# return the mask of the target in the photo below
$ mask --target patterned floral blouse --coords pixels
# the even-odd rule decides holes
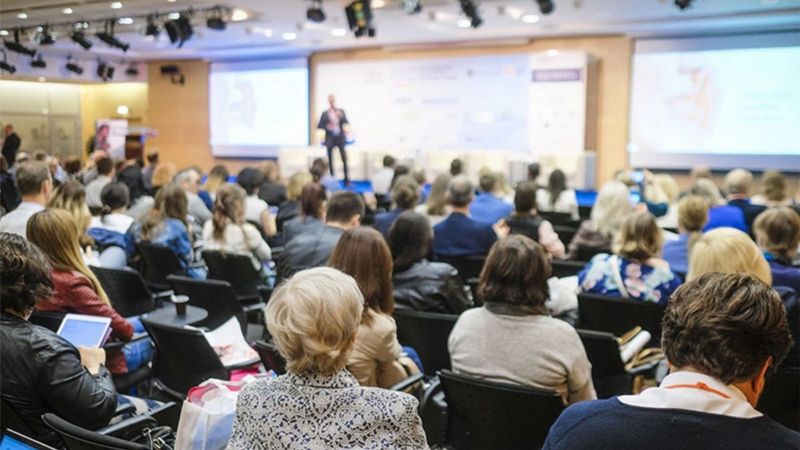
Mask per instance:
[[[629,298],[653,302],[665,306],[670,295],[682,284],[681,278],[669,269],[660,268],[649,266],[627,258],[602,253],[597,255],[582,269],[578,275],[579,284],[581,292],[611,296],[622,297],[617,280],[621,279]]]
[[[417,411],[418,401],[408,394],[376,388],[360,387],[358,382],[347,370],[343,369],[332,376],[288,373],[273,379],[260,380],[246,386],[239,394],[232,434],[227,450],[300,449],[428,449],[426,438]]]

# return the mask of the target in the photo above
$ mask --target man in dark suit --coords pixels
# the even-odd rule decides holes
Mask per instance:
[[[753,225],[757,216],[766,210],[765,206],[751,204],[749,194],[753,179],[753,175],[750,171],[743,169],[734,169],[727,174],[724,183],[727,196],[728,204],[737,207],[742,210],[749,233],[754,238]]]
[[[15,164],[16,155],[21,145],[21,140],[14,130],[12,124],[7,124],[4,128],[5,139],[2,148],[2,156],[5,158],[9,168]]]
[[[330,174],[334,177],[334,165],[332,160],[334,147],[339,149],[344,169],[344,179],[345,183],[349,183],[347,159],[345,145],[345,134],[343,129],[344,125],[349,124],[345,112],[341,109],[336,108],[335,103],[335,97],[329,94],[328,99],[330,107],[322,113],[318,125],[318,129],[325,129],[325,143],[328,157]]]
[[[469,256],[486,255],[491,247],[498,238],[505,237],[508,233],[508,227],[502,221],[495,225],[478,222],[469,217],[469,206],[474,197],[474,186],[466,176],[460,175],[451,180],[448,193],[452,212],[445,220],[434,226],[433,254],[437,256]]]

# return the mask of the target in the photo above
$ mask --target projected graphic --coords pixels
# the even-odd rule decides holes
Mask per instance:
[[[288,146],[303,146],[308,144],[308,73],[306,68],[286,68],[250,71],[212,72],[210,76],[210,111],[211,143],[215,155],[234,156],[261,156],[246,147],[258,148]]]

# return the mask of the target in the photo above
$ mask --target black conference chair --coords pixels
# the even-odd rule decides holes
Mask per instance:
[[[57,334],[57,332],[66,314],[62,312],[34,311],[29,318],[29,322],[35,325],[41,326]]]
[[[610,333],[579,329],[578,333],[592,367],[592,379],[599,399],[608,398],[618,395],[631,394],[632,389],[633,376],[627,373],[620,355],[620,349],[615,336]]]
[[[467,283],[470,278],[479,278],[482,269],[485,262],[486,257],[485,255],[463,256],[459,256],[437,255],[436,258],[438,261],[448,263],[458,270],[459,275],[464,283]]]
[[[165,291],[170,289],[169,283],[166,278],[169,274],[180,275],[185,275],[186,271],[177,255],[169,247],[143,242],[139,242],[137,247],[142,259],[141,273],[148,287],[153,290],[158,292]]]
[[[228,379],[230,375],[229,370],[225,368],[217,355],[200,330],[193,328],[185,328],[159,324],[144,318],[142,322],[150,335],[156,347],[155,357],[153,363],[154,382],[153,387],[157,388],[177,400],[184,400],[189,389],[199,384],[209,378]]]
[[[59,436],[65,445],[66,450],[147,450],[151,448],[143,444],[134,443],[127,440],[93,431],[74,425],[52,413],[47,413],[42,416],[42,421]],[[138,416],[131,419],[138,419],[136,424],[139,431],[147,427],[153,427],[158,426],[154,418],[147,416]]]
[[[651,345],[657,346],[660,342],[661,332],[661,321],[665,308],[655,303],[644,301],[590,294],[578,294],[579,314],[579,327],[583,329],[609,332],[616,336],[621,336],[637,326],[641,327],[652,335]]]
[[[611,253],[611,249],[607,248],[578,247],[575,252],[575,253],[571,259],[577,261],[587,262],[591,260],[595,255],[602,253]],[[566,246],[570,243],[564,242]]]
[[[206,250],[201,253],[208,268],[208,278],[227,281],[236,293],[238,299],[251,311],[263,309],[271,291],[268,287],[264,286],[264,280],[262,275],[253,265],[251,259],[248,255],[229,253],[213,250]]]
[[[549,211],[538,211],[539,215],[544,219],[551,223],[554,227],[560,226],[573,227],[574,222],[570,213],[559,212]]]
[[[261,340],[255,342],[254,348],[259,355],[261,361],[265,368],[272,370],[277,374],[281,375],[286,373],[286,361],[279,353],[274,344]]]
[[[576,276],[585,265],[585,263],[576,261],[557,260],[555,259],[550,261],[552,269],[552,276],[560,278],[571,276]]]
[[[450,368],[450,357],[447,345],[448,338],[458,318],[457,315],[423,312],[407,309],[395,309],[394,316],[397,326],[398,340],[405,345],[413,347],[419,355],[423,365],[424,373],[433,376],[439,370]]]
[[[35,432],[23,417],[18,414],[4,399],[0,399],[1,408],[0,413],[0,435],[5,434],[6,430],[10,429],[27,436],[34,436]]]
[[[560,241],[566,246],[571,242],[577,231],[577,228],[572,227],[568,226],[564,226],[554,225],[553,228],[557,235]]]
[[[800,431],[800,367],[779,367],[776,372],[767,377],[765,388],[758,402],[757,409],[775,421],[793,430]]]
[[[438,373],[447,404],[448,419],[445,443],[459,449],[503,449],[507,450],[540,448],[543,444],[550,428],[565,407],[561,396],[553,391],[515,385],[486,381],[444,370]]]
[[[92,266],[91,269],[106,292],[112,305],[116,311],[125,317],[137,316],[152,311],[157,308],[160,299],[168,298],[173,292],[167,290],[154,294],[150,291],[139,273],[131,269],[124,269],[97,267]]]
[[[193,325],[197,327],[203,327],[213,330],[227,322],[230,318],[235,317],[240,323],[243,335],[247,335],[247,323],[246,312],[237,299],[234,291],[226,281],[214,280],[198,280],[183,276],[169,275],[167,279],[176,294],[189,296],[189,305],[195,306],[205,309],[208,313],[208,317],[202,321]]]

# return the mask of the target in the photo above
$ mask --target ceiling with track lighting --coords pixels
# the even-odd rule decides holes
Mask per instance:
[[[543,15],[542,1],[529,0],[471,0],[481,23],[474,29],[475,19],[464,13],[461,0],[421,0],[420,12],[407,14],[408,0],[372,0],[374,37],[355,37],[348,27],[345,9],[350,0],[234,0],[217,2],[180,0],[65,1],[61,0],[3,0],[0,6],[0,32],[2,39],[13,40],[13,29],[23,28],[22,44],[35,48],[46,56],[87,55],[102,57],[124,56],[129,59],[201,58],[211,60],[248,59],[305,55],[316,51],[379,46],[410,47],[441,43],[469,46],[474,42],[495,40],[513,42],[549,36],[625,34],[635,37],[678,36],[795,30],[800,32],[800,0],[692,0],[683,11],[672,0],[552,0],[554,11]],[[191,9],[193,32],[179,49],[163,28],[164,23]],[[86,22],[85,35],[95,43],[89,50],[84,50],[71,39],[72,24]],[[95,36],[104,31],[108,20],[115,20],[114,38],[130,47],[124,54],[120,46],[109,46]],[[209,22],[205,11],[216,6],[226,7],[224,30],[217,30],[222,24]],[[39,45],[42,33],[35,29],[49,24],[48,31],[56,41],[50,45]],[[325,20],[308,20],[309,7],[322,9]],[[157,36],[146,34],[148,24],[162,27]],[[150,14],[157,19],[148,21]]]

